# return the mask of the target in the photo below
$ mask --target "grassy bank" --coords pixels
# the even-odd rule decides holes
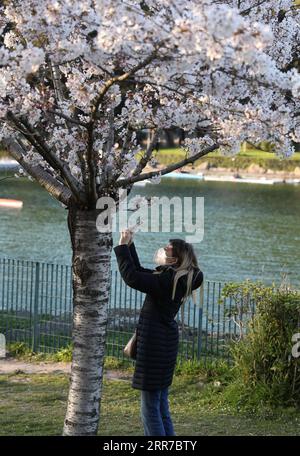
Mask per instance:
[[[240,169],[247,169],[250,165],[255,164],[267,170],[293,172],[296,167],[300,167],[300,152],[296,152],[290,159],[281,159],[273,153],[254,150],[248,150],[239,153],[239,154],[233,157],[223,156],[218,152],[213,152],[195,162],[194,166],[196,167],[205,162],[208,163],[209,167],[218,167]],[[185,154],[183,150],[179,149],[163,149],[156,153],[157,160],[165,166],[185,158]]]
[[[170,406],[177,435],[278,435],[300,435],[300,413],[293,409],[280,410],[270,413],[262,410],[260,414],[239,411],[225,399],[226,379],[223,374],[216,372],[210,377],[200,372],[195,373],[175,375],[169,394]],[[8,375],[0,375],[0,435],[61,435],[65,413],[69,381],[67,374],[25,374],[20,372]],[[130,381],[110,379],[104,379],[103,394],[101,409],[101,422],[98,435],[115,436],[130,436],[143,435],[140,419],[140,392],[131,388]]]

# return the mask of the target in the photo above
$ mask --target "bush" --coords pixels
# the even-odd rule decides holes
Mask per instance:
[[[295,342],[292,341],[292,336],[299,331],[300,315],[300,292],[287,286],[275,287],[275,285],[266,286],[261,283],[247,282],[243,284],[228,284],[223,290],[223,297],[231,297],[236,304],[241,301],[241,297],[250,296],[255,300],[255,312],[253,317],[248,320],[246,336],[242,336],[241,340],[232,343],[230,350],[233,358],[236,382],[236,387],[240,389],[241,403],[276,406],[300,406],[300,359],[292,356],[292,348]],[[246,299],[240,309],[246,313],[245,303]]]
[[[52,357],[53,361],[60,362],[71,362],[72,360],[73,344],[71,343],[66,346],[67,347],[62,348],[56,352],[52,354]]]
[[[228,384],[232,379],[232,369],[227,362],[223,360],[207,361],[192,359],[190,360],[183,360],[177,363],[175,369],[175,375],[180,376],[188,376],[201,377],[205,378],[207,382],[218,380],[222,380],[222,384]]]
[[[16,342],[8,344],[7,348],[9,356],[14,357],[19,357],[28,356],[31,352],[31,350],[25,342]]]

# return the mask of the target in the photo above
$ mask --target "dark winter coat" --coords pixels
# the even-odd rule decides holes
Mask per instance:
[[[160,274],[153,274],[153,270],[141,267],[135,248],[134,243],[130,245],[119,245],[114,248],[121,276],[127,285],[146,294],[137,325],[137,352],[134,375],[132,381],[132,387],[141,390],[154,390],[166,388],[171,385],[177,358],[179,338],[178,325],[175,318],[181,304],[181,300],[186,291],[186,275],[178,279],[174,301],[172,297],[173,280],[175,273],[174,268],[169,266],[159,266],[155,269],[164,269]],[[201,286],[203,279],[203,274],[200,270],[195,268],[192,286],[193,290]]]

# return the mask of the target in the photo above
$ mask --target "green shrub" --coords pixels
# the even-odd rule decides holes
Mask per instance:
[[[67,347],[62,348],[56,352],[52,354],[52,357],[53,361],[62,362],[71,362],[72,360],[72,358],[73,344],[71,343],[66,346]]]
[[[7,349],[10,356],[15,357],[20,357],[29,355],[31,352],[30,348],[28,346],[25,342],[16,342],[8,344]]]
[[[240,392],[240,404],[256,405],[285,406],[300,406],[300,359],[292,356],[292,349],[293,345],[292,336],[299,331],[300,315],[300,292],[287,286],[276,287],[275,285],[265,286],[261,282],[255,283],[248,282],[241,284],[229,284],[223,288],[223,297],[231,297],[236,307],[246,314],[249,310],[245,304],[248,300],[241,297],[250,296],[255,300],[255,312],[253,318],[249,318],[247,326],[247,333],[241,336],[241,340],[233,342],[230,349],[233,358],[235,375],[235,386]]]
[[[208,362],[208,361],[192,359],[193,360],[183,360],[177,363],[175,369],[175,375],[197,376],[204,377],[208,382],[216,380],[222,381],[222,384],[226,384],[232,380],[232,369],[226,361],[220,360],[212,361]]]
[[[46,361],[53,362],[68,362],[72,360],[72,343],[63,348],[62,348],[57,351],[48,353],[44,352],[33,352],[31,348],[28,343],[22,342],[16,342],[8,344],[7,348],[9,356],[14,357],[21,360],[32,362]]]
[[[130,359],[125,357],[124,359],[119,359],[115,357],[106,355],[104,361],[104,365],[105,369],[118,370],[124,370],[133,371],[134,367],[134,362]]]

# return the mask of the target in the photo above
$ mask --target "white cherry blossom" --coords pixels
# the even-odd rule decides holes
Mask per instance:
[[[237,153],[239,144],[246,139],[252,142],[267,140],[275,144],[279,154],[289,156],[293,150],[292,143],[298,137],[299,123],[300,76],[295,64],[300,41],[299,21],[300,13],[292,1],[205,0],[201,2],[194,0],[143,1],[131,0],[64,0],[24,0],[20,2],[9,2],[1,8],[0,83],[0,105],[1,137],[5,138],[13,133],[22,140],[23,153],[28,164],[33,156],[26,148],[33,149],[40,158],[40,165],[55,175],[63,176],[63,168],[79,192],[91,199],[91,187],[99,197],[107,186],[130,186],[133,181],[144,179],[140,175],[147,162],[151,163],[155,143],[145,152],[142,164],[136,158],[139,151],[135,132],[140,129],[151,129],[154,133],[177,126],[186,132],[186,140],[183,145],[192,161],[199,153],[206,154],[214,145],[229,153]]]

